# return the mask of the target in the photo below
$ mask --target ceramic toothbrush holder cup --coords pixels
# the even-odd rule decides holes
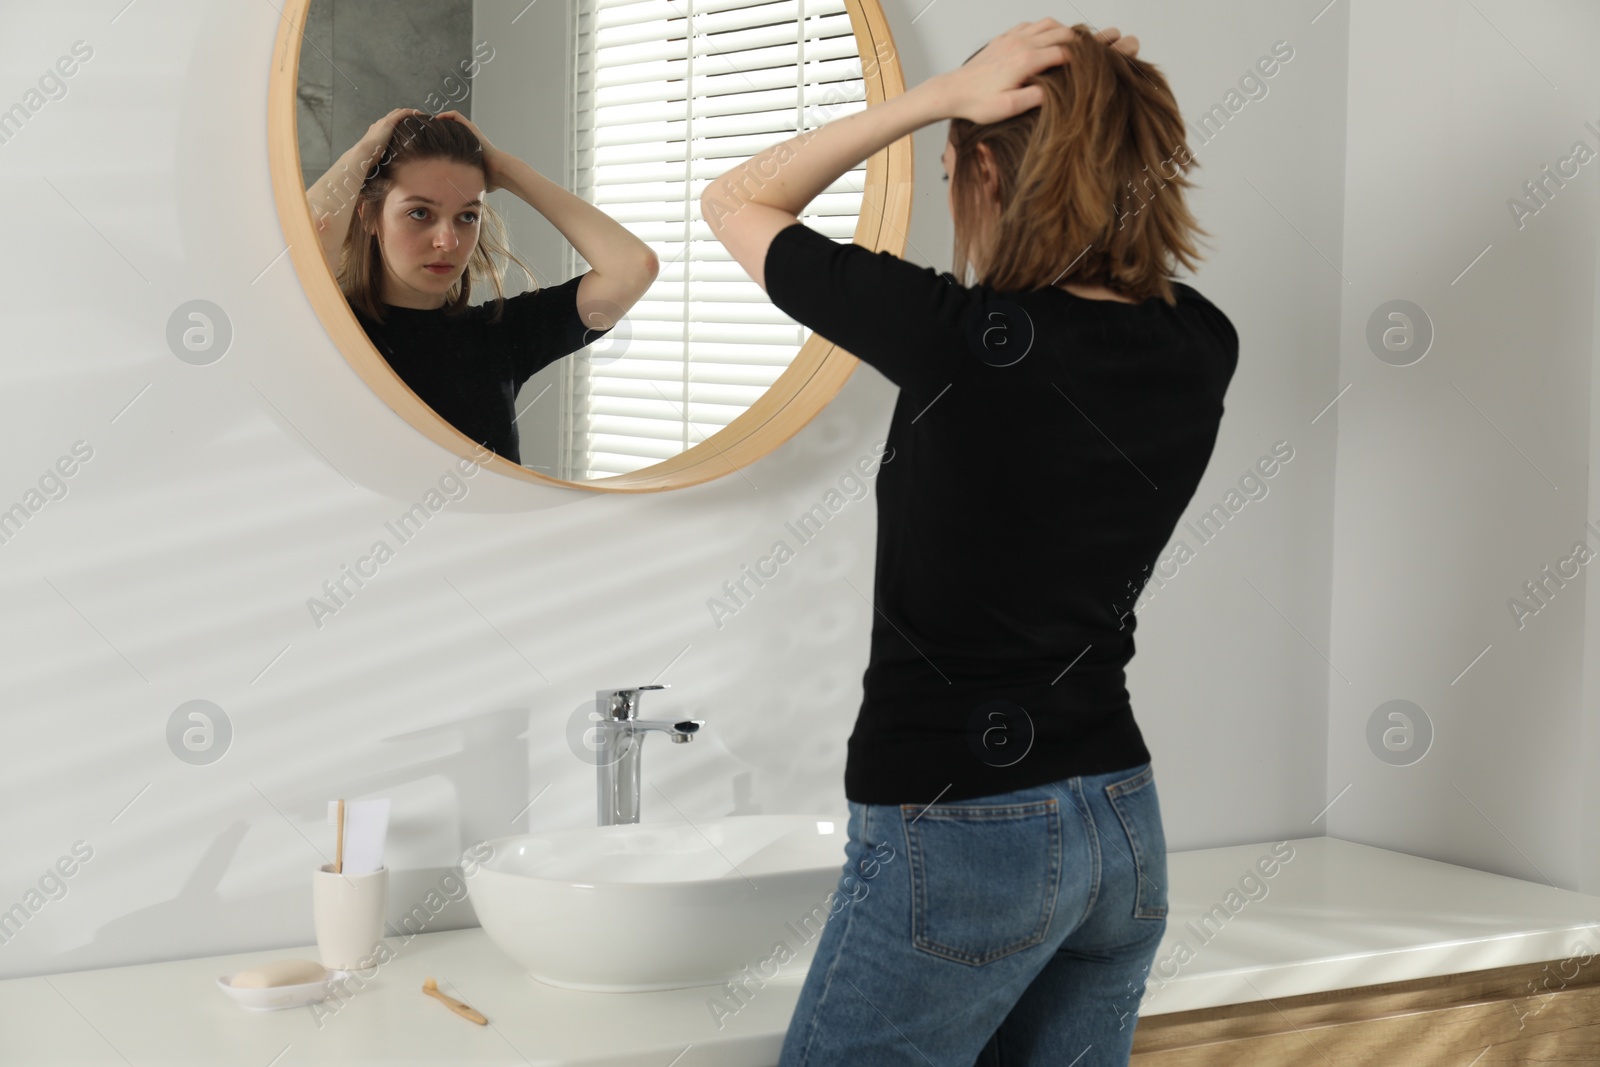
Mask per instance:
[[[386,915],[388,871],[386,866],[365,874],[353,875],[334,873],[331,864],[325,864],[312,873],[313,917],[320,962],[330,968],[349,970],[370,966],[377,954]]]

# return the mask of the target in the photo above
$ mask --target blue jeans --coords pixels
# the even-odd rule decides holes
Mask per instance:
[[[823,928],[782,1048],[779,1067],[897,1066],[978,1067],[1123,1067],[1128,1063],[1145,979],[1168,923],[1166,846],[1151,764],[1104,774],[1076,777],[1004,794],[934,804],[850,805],[846,859],[836,893],[846,900]]]

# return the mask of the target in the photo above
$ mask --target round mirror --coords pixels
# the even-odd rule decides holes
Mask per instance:
[[[296,269],[319,317],[349,363],[391,408],[440,445],[510,476],[595,490],[648,491],[691,485],[731,473],[789,439],[837,393],[857,361],[780,312],[717,241],[698,213],[704,185],[765,148],[905,90],[878,0],[802,0],[799,6],[752,2],[707,8],[638,0],[288,0],[283,7],[269,90],[269,148],[277,206]],[[910,214],[911,142],[908,136],[876,154],[814,200],[800,220],[830,237],[901,255]],[[453,111],[501,153],[526,165],[527,183],[486,190],[474,168],[449,159],[406,157],[399,138],[425,143],[400,116],[381,154],[371,152],[373,124],[400,109],[417,109],[418,130]],[[628,263],[638,282],[632,304],[578,297],[591,266],[575,247],[640,250]],[[597,227],[566,194],[604,214]]]

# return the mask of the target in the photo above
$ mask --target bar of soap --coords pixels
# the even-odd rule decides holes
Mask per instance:
[[[300,984],[322,981],[326,976],[326,969],[321,963],[303,959],[281,959],[243,970],[233,976],[231,983],[234,988],[265,988]]]

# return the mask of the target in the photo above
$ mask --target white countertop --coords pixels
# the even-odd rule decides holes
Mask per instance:
[[[1600,897],[1328,837],[1290,840],[1295,854],[1269,878],[1256,877],[1267,892],[1248,902],[1241,882],[1277,845],[1246,845],[1169,854],[1169,925],[1150,972],[1140,1014],[1152,1015],[1565,958],[1575,954],[1574,945],[1587,939],[1590,955],[1600,950]],[[1200,925],[1200,918],[1219,904],[1239,909],[1228,921],[1213,920],[1210,936]],[[1186,963],[1180,943],[1193,953]]]
[[[768,1067],[775,1064],[804,974],[774,978],[719,1030],[706,1002],[718,986],[648,993],[579,993],[537,983],[474,928],[387,939],[396,956],[330,1014],[309,1008],[260,1013],[240,1009],[215,984],[215,978],[270,959],[317,956],[311,946],[0,981],[0,1065],[222,1064],[279,1067],[307,1064],[399,1064],[610,1065],[634,1067]],[[1306,838],[1282,844],[1246,845],[1170,854],[1169,926],[1150,975],[1141,1014],[1148,1015],[1568,957],[1584,942],[1600,946],[1600,898],[1330,838]],[[424,975],[487,1016],[490,1026],[476,1026],[420,992]],[[1260,859],[1278,860],[1270,878],[1256,868]],[[1211,912],[1211,934],[1199,924]]]

